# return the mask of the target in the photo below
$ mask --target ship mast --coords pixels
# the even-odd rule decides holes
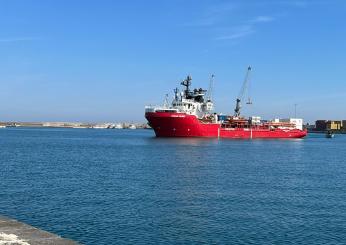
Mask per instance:
[[[246,73],[245,78],[238,96],[236,100],[236,106],[234,111],[234,115],[235,117],[239,117],[240,116],[241,104],[241,103],[243,100],[245,93],[248,88],[249,81],[251,69],[252,69],[251,66],[249,66]],[[252,99],[248,98],[248,102],[245,104],[252,104],[251,100]]]
[[[185,94],[185,98],[187,98],[188,99],[190,94],[190,90],[189,88],[191,84],[191,81],[192,79],[190,75],[188,75],[187,78],[182,81],[181,84],[182,85],[186,87],[185,91],[184,89]]]

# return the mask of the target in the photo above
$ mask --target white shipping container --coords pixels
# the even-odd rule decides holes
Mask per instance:
[[[294,124],[295,124],[295,128],[302,130],[303,130],[303,119],[295,118],[289,118],[287,119],[280,119],[280,122],[288,122]]]
[[[250,117],[250,120],[252,124],[260,124],[261,122],[261,117],[257,116],[254,116]]]

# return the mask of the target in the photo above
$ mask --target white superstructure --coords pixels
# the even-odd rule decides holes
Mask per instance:
[[[132,124],[130,124],[128,128],[131,129],[136,129],[137,128],[136,125]]]
[[[181,85],[185,86],[184,90],[180,92],[178,88],[174,89],[174,98],[170,106],[168,104],[167,99],[162,107],[158,107],[148,106],[145,109],[146,112],[160,112],[158,111],[167,112],[185,113],[187,114],[194,115],[198,118],[202,118],[211,113],[214,108],[213,102],[211,100],[211,95],[206,99],[205,97],[207,90],[203,90],[202,88],[192,90],[191,92],[190,87],[192,78],[188,75],[187,78],[181,82]]]

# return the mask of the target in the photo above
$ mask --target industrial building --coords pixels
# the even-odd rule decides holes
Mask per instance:
[[[341,130],[343,127],[344,124],[346,127],[346,120],[317,120],[315,123],[315,129],[318,131],[335,130]]]
[[[327,124],[327,130],[341,130],[342,128],[342,121],[328,121]]]

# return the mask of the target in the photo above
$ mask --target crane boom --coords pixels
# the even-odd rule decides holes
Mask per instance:
[[[234,115],[235,117],[239,117],[240,116],[241,104],[242,101],[246,91],[248,87],[249,80],[251,69],[252,69],[251,66],[249,66],[246,73],[245,78],[238,96],[236,100],[236,106],[234,111]],[[248,103],[249,104],[251,104],[250,99]]]
[[[212,101],[212,96],[214,83],[214,79],[215,75],[213,74],[212,73],[210,80],[209,87],[208,91],[207,98],[208,101]]]

